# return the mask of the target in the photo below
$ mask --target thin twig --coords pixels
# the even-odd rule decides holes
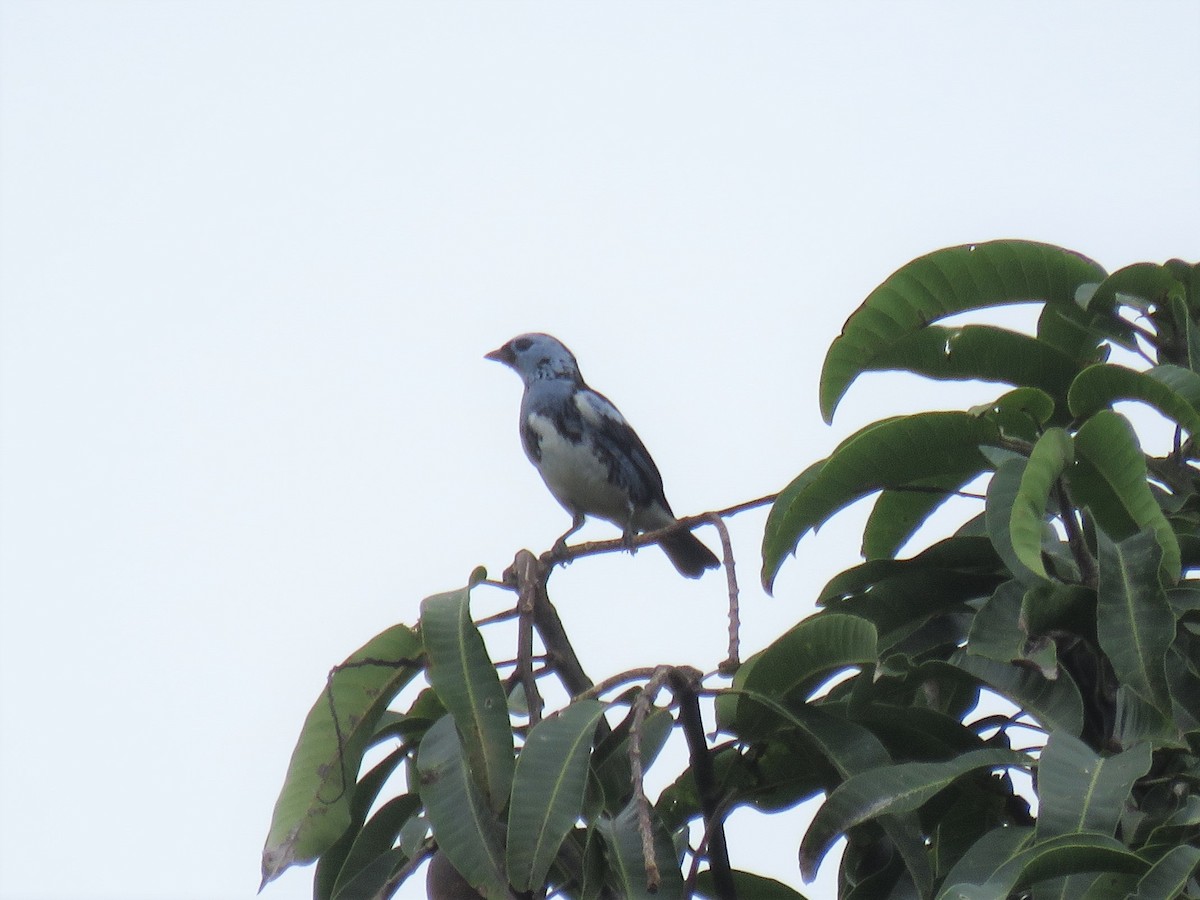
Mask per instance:
[[[657,694],[672,670],[670,666],[659,666],[634,703],[629,741],[629,755],[631,770],[631,779],[637,824],[641,840],[648,892],[656,893],[662,881],[654,850],[654,837],[650,814],[650,803],[645,793],[643,780],[644,770],[641,749],[641,731],[646,716]]]
[[[734,555],[728,530],[722,518],[715,513],[710,513],[707,520],[717,529],[721,541],[723,557],[723,567],[726,573],[729,601],[728,657],[718,665],[718,671],[726,675],[732,675],[740,666],[740,621],[739,588],[736,576]]]
[[[480,627],[506,621],[519,617],[520,613],[519,607],[514,607],[513,609],[505,610],[483,618],[475,620],[475,626]],[[487,582],[487,583],[505,588],[511,590],[512,586],[503,584],[498,582]]]
[[[540,722],[543,703],[533,668],[533,645],[534,615],[540,583],[539,563],[530,551],[521,550],[513,561],[517,576],[519,601],[518,606],[519,614],[517,667],[514,674],[519,676],[524,691],[530,727]]]
[[[581,693],[580,698],[599,697],[605,693],[625,684],[650,679],[656,672],[658,667],[645,667],[628,670],[609,677],[598,684]]]
[[[1061,478],[1055,480],[1055,491],[1060,510],[1060,516],[1066,533],[1068,545],[1079,569],[1082,583],[1087,587],[1095,588],[1098,582],[1096,561],[1088,549],[1073,507],[1071,504]]]

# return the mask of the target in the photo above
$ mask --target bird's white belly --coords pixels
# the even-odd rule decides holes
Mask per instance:
[[[528,418],[529,427],[539,436],[540,460],[535,461],[538,469],[549,490],[568,511],[575,511],[609,520],[623,529],[628,525],[631,513],[626,492],[610,482],[608,468],[595,454],[586,440],[575,444],[561,436],[549,418],[532,413]]]

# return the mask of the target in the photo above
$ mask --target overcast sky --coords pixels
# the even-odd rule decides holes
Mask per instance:
[[[1002,237],[1034,238],[1082,251],[1112,270],[1134,261],[1200,257],[1200,3],[483,3],[0,0],[0,897],[177,900],[252,896],[270,815],[300,725],[330,666],[394,621],[414,622],[422,596],[462,585],[478,563],[498,575],[521,547],[544,550],[569,523],[524,458],[517,438],[518,379],[481,355],[523,330],[551,331],[575,350],[586,379],[620,406],[655,456],[678,514],[715,509],[777,490],[853,428],[887,413],[973,404],[1000,391],[873,376],[854,385],[831,429],[818,417],[816,382],[824,352],[850,311],[897,266],[937,247]],[[551,593],[592,677],[663,661],[713,669],[725,652],[724,580],[683,581],[655,550],[580,561],[552,578]],[[807,541],[768,599],[757,589],[762,513],[733,522],[748,655],[808,613],[824,580],[857,561],[856,512]],[[811,808],[772,819],[739,812],[730,829],[735,863],[799,886],[795,851]],[[270,900],[310,897],[312,868],[290,871],[263,893]],[[510,598],[479,590],[476,612],[499,610]],[[832,865],[809,896],[830,897]],[[602,522],[581,536],[614,536]]]

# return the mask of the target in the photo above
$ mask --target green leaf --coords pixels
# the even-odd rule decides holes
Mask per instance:
[[[276,805],[261,860],[264,886],[293,864],[310,862],[332,846],[350,825],[354,785],[364,751],[383,712],[395,696],[420,670],[421,643],[413,631],[400,624],[379,634],[349,657],[330,677],[329,689],[316,700],[304,723]]]
[[[591,760],[591,766],[603,795],[604,810],[611,815],[616,815],[629,801],[632,790],[629,751],[630,736],[627,730],[616,729],[596,747]],[[655,709],[644,718],[640,738],[641,758],[647,770],[664,746],[674,725],[674,719],[667,709]]]
[[[503,834],[469,772],[461,741],[452,715],[447,715],[430,728],[421,743],[416,763],[420,795],[432,824],[439,849],[474,889],[490,900],[508,900],[510,893],[504,873]]]
[[[871,770],[852,777],[833,791],[817,813],[801,844],[800,863],[802,873],[807,880],[814,877],[818,863],[837,838],[853,826],[882,815],[914,812],[961,776],[978,769],[1005,766],[1030,766],[1031,760],[1024,754],[1004,749],[984,749],[965,753],[942,762],[923,762],[903,763]]]
[[[941,892],[940,897],[1003,898],[1018,890],[1048,879],[1086,872],[1108,872],[1142,874],[1148,870],[1150,864],[1107,835],[1083,833],[1062,835],[1027,847],[1002,865],[986,883],[971,885],[955,884]]]
[[[1022,563],[1014,548],[1011,524],[1013,510],[1017,495],[1028,460],[1023,457],[1014,457],[1000,463],[988,485],[985,506],[985,524],[987,533],[997,553],[1014,576],[1029,586],[1044,583],[1044,577],[1031,570]]]
[[[777,880],[734,869],[731,873],[737,896],[749,900],[806,900],[805,896]],[[696,896],[713,900],[722,900],[714,885],[711,870],[706,869],[698,873],[696,880]]]
[[[892,558],[933,513],[975,476],[950,475],[928,479],[911,485],[906,489],[881,491],[869,517],[863,533],[862,554],[867,559]]]
[[[1072,460],[1072,444],[1070,435],[1062,428],[1050,428],[1038,440],[1022,473],[1021,479],[1013,504],[1009,527],[1013,551],[1024,568],[1043,578],[1048,577],[1042,559],[1042,543],[1048,502],[1056,481]]]
[[[1169,267],[1145,262],[1124,267],[1106,278],[1099,284],[1089,304],[1089,308],[1110,310],[1119,305],[1126,305],[1143,312],[1166,305],[1171,294],[1182,290],[1182,285],[1177,281]]]
[[[1107,410],[1097,413],[1085,422],[1075,436],[1076,463],[1068,475],[1073,501],[1090,510],[1101,530],[1120,541],[1141,529],[1150,528],[1162,549],[1161,570],[1165,583],[1172,584],[1179,579],[1181,559],[1179,545],[1173,530],[1149,487],[1145,460],[1133,428],[1123,416]]]
[[[1063,397],[1078,369],[1078,363],[1068,354],[1031,336],[989,325],[969,325],[954,327],[927,325],[888,347],[867,366],[868,370],[896,369],[909,371],[938,380],[980,380],[1037,388],[1054,397]]]
[[[649,891],[641,837],[637,824],[636,805],[631,802],[616,818],[600,817],[594,826],[603,839],[607,848],[610,870],[616,877],[619,896],[631,900],[674,900],[685,896],[684,884],[674,846],[652,809],[651,815],[654,855],[661,879],[656,891]]]
[[[1188,882],[1200,864],[1200,847],[1182,845],[1173,848],[1160,858],[1140,880],[1132,900],[1171,900],[1183,896]]]
[[[762,581],[769,591],[784,557],[793,552],[804,534],[821,526],[834,512],[876,491],[923,483],[932,478],[959,478],[963,481],[987,468],[987,459],[979,452],[979,445],[997,439],[996,427],[989,421],[963,412],[933,412],[895,418],[870,426],[843,442],[818,470],[812,467],[781,492],[771,509],[764,535]]]
[[[1151,762],[1150,745],[1141,744],[1117,755],[1102,758],[1076,737],[1057,732],[1051,734],[1041,754],[1038,767],[1039,816],[1036,831],[1039,841],[1065,834],[1089,832],[1114,836],[1121,813],[1136,780],[1148,773]]]
[[[1101,282],[1107,273],[1096,263],[1062,248],[1025,241],[998,241],[943,249],[917,259],[899,269],[869,295],[863,304],[851,315],[826,356],[821,377],[821,409],[826,422],[831,420],[838,402],[859,374],[873,368],[897,346],[937,319],[968,310],[1017,302],[1044,301],[1050,304],[1074,305],[1077,288],[1084,284]]]
[[[771,645],[746,661],[734,676],[733,691],[722,693],[717,702],[718,721],[745,739],[759,733],[769,724],[770,719],[756,703],[742,701],[737,692],[742,690],[764,694],[785,703],[801,700],[829,676],[847,667],[875,662],[878,656],[876,628],[869,622],[859,617],[825,612],[800,622]]]
[[[1162,551],[1152,532],[1144,531],[1118,542],[1114,542],[1102,531],[1097,534],[1099,557],[1099,574],[1097,628],[1100,647],[1108,657],[1119,681],[1133,689],[1148,703],[1165,715],[1170,715],[1171,707],[1165,672],[1166,655],[1175,636],[1175,618],[1159,579]]]
[[[315,900],[331,900],[335,885],[350,853],[382,788],[400,764],[409,760],[414,749],[402,744],[360,778],[355,790],[351,806],[351,824],[335,844],[321,854],[316,867],[313,892]],[[380,723],[387,717],[381,717]]]
[[[406,794],[387,801],[366,823],[355,839],[338,876],[333,892],[333,900],[349,900],[353,898],[370,897],[389,879],[396,868],[407,860],[406,853],[393,851],[394,841],[407,822],[421,811],[421,800],[416,794]]]
[[[951,665],[969,674],[994,692],[1005,697],[1030,715],[1048,730],[1061,730],[1073,735],[1078,735],[1084,726],[1083,702],[1078,688],[1067,672],[1060,671],[1057,679],[1050,681],[1037,671],[1010,663],[1004,663],[969,654],[960,650],[949,660]]]
[[[1000,580],[999,576],[990,572],[962,571],[914,566],[895,568],[896,574],[872,582],[845,599],[826,601],[827,612],[851,614],[872,622],[878,630],[878,646],[880,651],[889,650],[902,641],[910,637],[913,631],[933,617],[949,613],[970,611],[969,602],[989,595]]]
[[[1087,418],[1119,401],[1132,400],[1143,402],[1177,423],[1191,435],[1200,434],[1200,412],[1196,412],[1200,399],[1200,375],[1175,365],[1161,365],[1144,373],[1112,364],[1090,366],[1082,372],[1071,385],[1068,400],[1072,414],[1081,419]]]
[[[582,808],[592,740],[606,705],[596,700],[578,700],[559,714],[541,721],[530,730],[516,764],[508,822],[507,847],[507,869],[510,882],[519,892],[541,887],[562,843],[579,817]]]
[[[994,423],[1003,435],[1032,443],[1040,434],[1043,427],[1055,417],[1056,405],[1054,399],[1042,390],[1030,387],[1019,387],[1002,395],[994,401],[971,409],[972,413],[985,417]]]
[[[974,843],[951,869],[944,880],[944,886],[937,896],[937,900],[995,900],[995,895],[982,893],[982,885],[988,881],[1002,865],[1017,856],[1033,836],[1033,828],[1021,826],[995,827]]]
[[[966,649],[969,654],[985,657],[1005,663],[1022,658],[1026,637],[1018,625],[1025,588],[1018,582],[1014,580],[1000,585],[975,616],[971,625]]]
[[[767,695],[730,687],[725,693],[742,695],[747,702],[761,706],[802,735],[806,744],[843,779],[891,764],[891,758],[877,737],[861,725],[825,713],[808,704],[788,708]],[[908,814],[888,814],[881,817],[879,823],[902,857],[910,875],[924,897],[931,891],[932,875],[928,854],[919,832],[915,816]],[[817,857],[814,867],[821,861]]]
[[[463,740],[473,774],[482,780],[491,808],[499,814],[509,798],[514,768],[514,750],[505,694],[480,634],[470,618],[468,588],[429,597],[421,605],[421,631],[429,661],[428,679],[438,696],[454,718]]]

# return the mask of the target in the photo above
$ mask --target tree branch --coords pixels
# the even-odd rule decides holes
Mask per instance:
[[[736,900],[737,894],[733,879],[720,809],[719,789],[703,726],[696,687],[700,679],[699,673],[691,673],[681,669],[675,669],[670,672],[669,682],[679,709],[679,719],[689,750],[691,766],[702,808],[708,845],[708,855],[715,893],[723,900]]]

